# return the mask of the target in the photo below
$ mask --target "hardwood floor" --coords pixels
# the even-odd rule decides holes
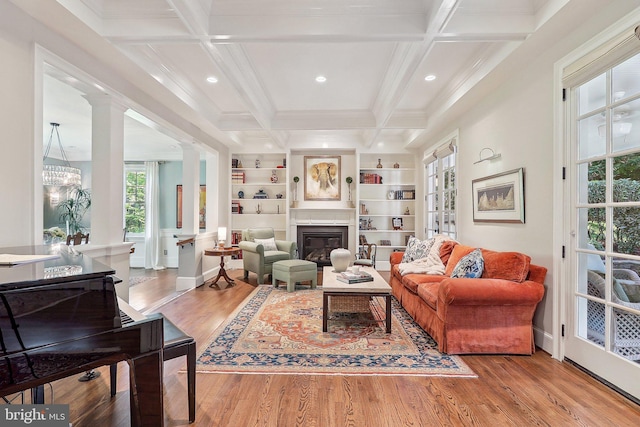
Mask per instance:
[[[464,361],[478,374],[478,379],[438,377],[197,374],[197,426],[464,426],[636,426],[640,418],[640,407],[567,363],[560,363],[541,350],[530,356],[463,356]],[[250,276],[249,284],[238,280],[235,286],[220,290],[205,285],[176,297],[173,292],[176,270],[151,272],[156,278],[133,287],[131,295],[133,306],[161,311],[184,330],[196,338],[200,352],[208,337],[255,287],[255,275]],[[123,362],[119,366],[118,393],[113,399],[109,396],[108,368],[101,368],[102,376],[92,382],[80,383],[75,377],[54,382],[55,403],[70,403],[72,426],[129,426],[128,367]],[[188,426],[186,379],[184,357],[165,362],[165,426]],[[168,302],[159,308],[148,295],[154,292]],[[229,272],[234,277],[239,277],[241,270]]]

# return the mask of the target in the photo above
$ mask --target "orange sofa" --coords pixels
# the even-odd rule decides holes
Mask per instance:
[[[438,251],[445,268],[444,275],[418,273],[401,275],[399,266],[404,252],[395,252],[390,255],[391,269],[390,282],[392,293],[410,315],[438,344],[440,352],[451,354],[532,354],[535,350],[532,323],[534,312],[545,291],[543,283],[548,269],[530,263],[530,256],[515,252],[498,252],[480,249],[485,263],[481,278],[449,278],[459,260],[476,249],[453,241],[445,241]]]

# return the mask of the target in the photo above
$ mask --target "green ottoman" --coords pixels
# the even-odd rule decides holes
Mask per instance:
[[[296,259],[291,260],[284,260],[273,263],[272,268],[272,283],[274,287],[278,287],[278,280],[287,282],[287,291],[292,293],[295,289],[296,282],[311,281],[311,288],[315,289],[317,285],[317,264],[313,262]]]

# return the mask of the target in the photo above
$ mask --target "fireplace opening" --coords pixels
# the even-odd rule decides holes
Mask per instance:
[[[319,268],[331,265],[330,254],[333,249],[346,247],[348,240],[348,226],[298,226],[297,231],[297,242],[300,258],[309,261],[316,262]]]

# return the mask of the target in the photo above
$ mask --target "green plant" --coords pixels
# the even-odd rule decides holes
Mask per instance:
[[[68,224],[69,230],[69,234],[75,234],[84,231],[81,222],[83,217],[91,205],[91,195],[89,189],[83,189],[79,187],[76,187],[71,190],[68,198],[59,204],[57,209],[60,213],[59,220]]]

